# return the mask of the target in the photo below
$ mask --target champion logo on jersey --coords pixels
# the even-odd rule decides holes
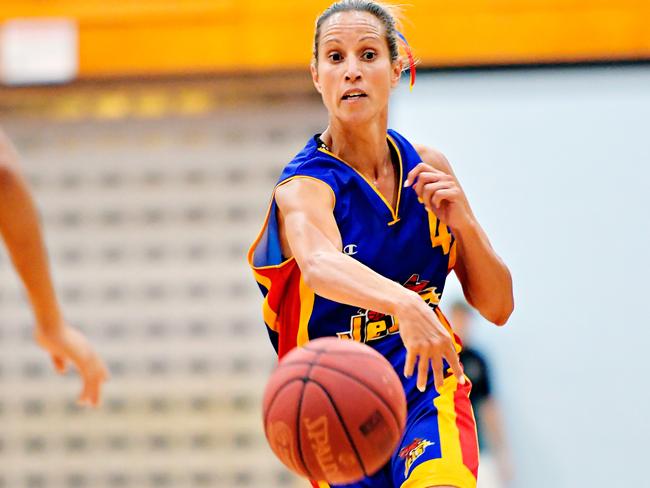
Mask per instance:
[[[359,247],[355,244],[349,244],[344,247],[343,251],[346,255],[351,256],[357,254],[357,247]]]

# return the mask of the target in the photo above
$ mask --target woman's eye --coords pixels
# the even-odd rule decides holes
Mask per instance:
[[[329,57],[332,61],[337,62],[342,60],[342,57],[340,53],[331,53],[329,56]]]
[[[371,60],[375,58],[376,54],[372,51],[367,51],[363,54],[363,58],[367,60]]]

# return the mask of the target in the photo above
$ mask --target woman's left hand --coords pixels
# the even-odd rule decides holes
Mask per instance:
[[[439,170],[427,163],[421,162],[414,169],[410,171],[405,182],[404,187],[412,186],[420,201],[426,207],[427,211],[433,212],[436,216],[453,230],[462,228],[470,224],[474,218],[465,194],[454,176]]]

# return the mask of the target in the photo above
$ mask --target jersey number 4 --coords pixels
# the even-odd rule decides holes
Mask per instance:
[[[442,247],[443,254],[446,255],[449,253],[451,247],[452,237],[447,226],[439,220],[433,212],[428,212],[429,225],[431,241],[433,248],[440,246]]]

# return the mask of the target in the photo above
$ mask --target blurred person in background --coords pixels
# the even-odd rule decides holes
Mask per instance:
[[[65,373],[68,363],[72,363],[77,369],[83,380],[83,388],[78,400],[79,405],[88,406],[97,406],[100,402],[102,385],[108,378],[108,371],[102,360],[81,332],[66,323],[52,283],[46,251],[35,205],[24,177],[19,169],[17,153],[6,135],[0,130],[0,233],[6,244],[14,266],[27,292],[36,321],[35,337],[37,344],[50,354],[52,361],[57,372]]]
[[[450,318],[456,334],[460,337],[463,347],[459,355],[466,374],[472,382],[472,388],[470,397],[476,420],[481,457],[481,462],[479,467],[478,488],[504,488],[511,485],[513,477],[513,466],[502,419],[502,414],[493,392],[492,378],[488,362],[482,352],[473,347],[471,331],[473,316],[471,308],[461,299],[452,302]]]

